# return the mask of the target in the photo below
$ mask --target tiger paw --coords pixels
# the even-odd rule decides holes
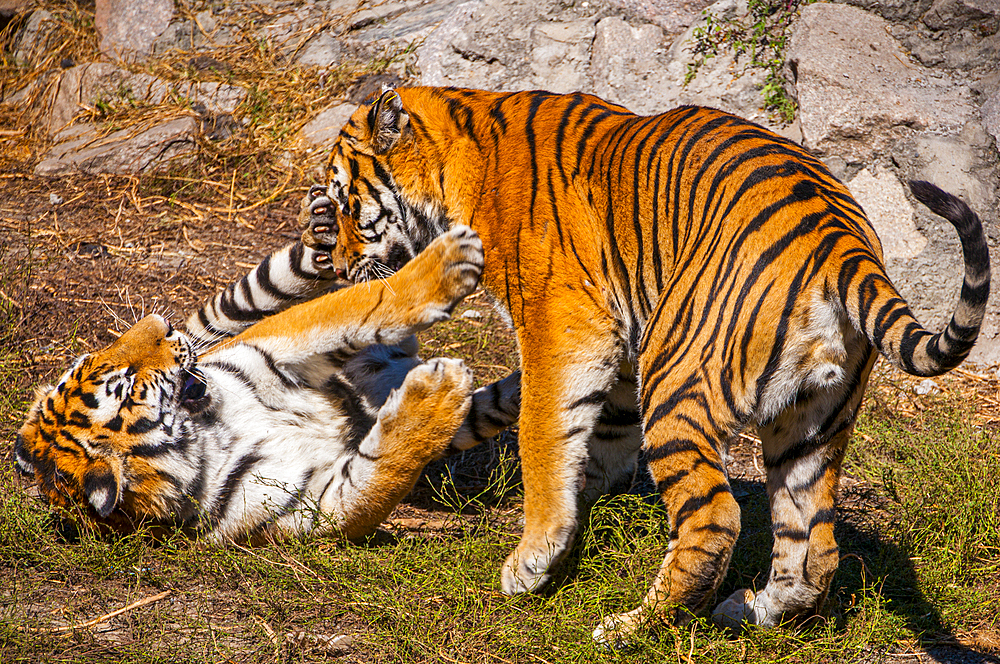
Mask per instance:
[[[726,629],[738,634],[746,624],[761,624],[758,613],[763,610],[763,603],[757,595],[750,589],[740,589],[733,593],[713,610],[711,617],[714,624],[719,627]]]
[[[329,249],[336,245],[339,228],[336,206],[327,195],[326,188],[320,185],[313,185],[302,202],[302,211],[300,215],[300,225],[305,226],[302,237],[303,243],[310,247],[318,249]]]
[[[477,286],[484,267],[484,257],[482,244],[477,234],[468,226],[458,226],[436,238],[427,248],[400,270],[398,276],[414,286],[431,290],[414,301],[424,301],[426,308],[425,317],[431,322],[447,319],[455,305],[463,298],[474,291]]]
[[[524,539],[508,557],[501,570],[501,586],[504,593],[510,595],[539,591],[551,577],[551,570],[561,559],[567,549],[571,536],[563,536],[553,533],[544,533],[541,538],[543,546],[533,546]]]
[[[473,374],[462,360],[455,359],[435,358],[417,366],[408,373],[402,386],[387,401],[380,414],[380,420],[384,430],[391,427],[394,432],[405,434],[401,438],[410,453],[418,452],[422,463],[441,455],[467,414],[472,402]]]
[[[593,630],[592,637],[596,644],[607,650],[618,650],[628,647],[635,632],[648,621],[647,615],[648,611],[646,605],[640,605],[639,607],[629,612],[610,616],[604,619],[600,625]]]

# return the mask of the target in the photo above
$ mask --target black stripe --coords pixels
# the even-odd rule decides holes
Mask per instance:
[[[212,507],[209,517],[212,529],[219,524],[227,511],[237,488],[242,482],[244,478],[263,457],[254,451],[242,456],[227,476],[216,498],[216,502]]]

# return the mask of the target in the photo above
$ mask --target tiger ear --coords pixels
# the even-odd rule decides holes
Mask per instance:
[[[408,125],[409,118],[403,109],[402,102],[397,92],[392,89],[386,89],[368,112],[367,120],[370,142],[375,154],[383,154],[391,149],[398,141],[404,128]]]
[[[102,461],[97,461],[93,467],[89,469],[84,477],[83,488],[89,502],[102,518],[106,518],[120,502],[121,484],[118,475],[110,465]]]

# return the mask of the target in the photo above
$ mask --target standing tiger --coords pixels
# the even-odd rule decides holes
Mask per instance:
[[[459,223],[477,230],[485,250],[484,287],[509,315],[519,342],[522,387],[519,442],[523,469],[525,522],[521,541],[502,566],[501,587],[508,594],[537,590],[569,548],[578,524],[578,498],[589,499],[632,472],[640,447],[670,517],[670,543],[665,559],[640,608],[608,618],[594,632],[598,641],[624,638],[652,615],[683,622],[707,607],[726,571],[740,528],[740,510],[729,485],[725,464],[728,441],[746,427],[756,427],[762,441],[774,535],[771,575],[760,592],[739,591],[715,609],[718,623],[772,625],[819,610],[839,561],[833,526],[840,467],[877,351],[911,375],[932,376],[953,368],[966,357],[978,335],[989,291],[989,254],[979,219],[963,202],[925,182],[910,183],[915,197],[955,225],[963,244],[966,283],[947,330],[935,335],[921,327],[885,274],[879,238],[846,187],[803,148],[745,120],[710,108],[684,107],[646,118],[586,94],[496,93],[464,89],[406,88],[387,91],[351,116],[334,145],[328,168],[328,196],[317,198],[304,242],[333,251],[336,266],[354,280],[402,266],[434,238]]]
[[[143,318],[108,348],[80,357],[53,387],[41,389],[16,439],[16,468],[35,478],[51,505],[84,509],[95,521],[123,530],[140,520],[176,525],[212,541],[255,541],[268,537],[333,529],[352,539],[371,533],[411,488],[425,465],[441,454],[456,435],[468,445],[516,419],[517,377],[472,392],[472,375],[460,360],[419,361],[413,334],[447,317],[454,306],[477,286],[483,263],[480,240],[467,227],[458,227],[431,243],[412,263],[387,280],[345,289],[327,255],[296,243],[275,252],[243,278],[214,297],[188,321],[189,338],[156,314]],[[199,354],[197,344],[212,346]]]

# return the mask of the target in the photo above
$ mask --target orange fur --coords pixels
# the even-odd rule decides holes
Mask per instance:
[[[965,204],[924,182],[911,185],[915,196],[957,226],[966,250],[966,284],[952,324],[936,336],[919,325],[885,275],[878,236],[844,185],[801,147],[739,118],[711,109],[685,107],[643,118],[589,95],[540,92],[498,93],[463,89],[406,88],[387,92],[351,117],[330,154],[323,223],[310,222],[302,241],[332,253],[336,265],[355,280],[400,266],[453,224],[468,224],[480,234],[485,250],[484,286],[509,315],[519,342],[522,376],[520,444],[525,490],[525,526],[521,542],[504,564],[501,582],[506,593],[536,590],[572,544],[580,496],[591,497],[630,475],[641,445],[672,522],[671,548],[642,607],[610,618],[595,633],[602,641],[626,635],[651,614],[683,620],[706,608],[728,565],[741,522],[723,465],[728,441],[745,427],[757,426],[763,438],[776,541],[771,576],[766,589],[746,603],[724,603],[722,622],[733,616],[769,626],[821,608],[837,560],[832,511],[841,461],[876,350],[908,372],[928,376],[945,371],[964,359],[978,333],[989,288],[989,263],[981,225]]]
[[[331,292],[275,314],[196,356],[191,341],[156,314],[145,317],[106,349],[81,357],[55,386],[40,389],[14,445],[19,470],[34,477],[49,502],[65,512],[84,512],[90,520],[115,529],[126,529],[141,520],[180,526],[216,541],[244,540],[331,529],[354,539],[371,533],[415,483],[426,463],[440,455],[464,423],[473,401],[471,372],[458,360],[437,359],[424,363],[402,347],[414,333],[448,317],[453,306],[476,287],[482,266],[481,243],[471,230],[459,228],[440,238],[406,268],[384,281]],[[261,282],[295,283],[292,293],[307,292],[315,275],[272,275]],[[238,311],[232,300],[212,299],[224,314],[253,319],[257,312]],[[269,259],[302,255],[300,246],[274,253]],[[205,321],[218,332],[222,321],[202,312]],[[490,428],[471,422],[474,434]]]

